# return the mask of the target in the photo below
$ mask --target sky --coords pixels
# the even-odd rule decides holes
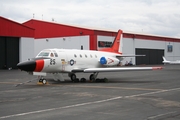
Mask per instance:
[[[0,0],[0,16],[10,19],[17,22],[22,23],[27,21],[31,19],[35,19],[47,21],[53,21],[60,23],[73,25],[84,26],[92,28],[106,29],[111,30],[117,30],[121,29],[124,31],[130,31],[136,33],[140,33],[157,35],[164,36],[176,37],[180,38],[180,0]]]

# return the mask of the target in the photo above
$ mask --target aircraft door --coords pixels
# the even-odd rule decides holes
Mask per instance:
[[[60,68],[59,68],[61,72],[65,72],[66,71],[66,67],[68,62],[67,61],[67,57],[65,52],[60,52],[59,54],[60,64]]]

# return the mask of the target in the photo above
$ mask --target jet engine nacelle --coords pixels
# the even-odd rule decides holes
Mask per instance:
[[[115,66],[119,64],[120,62],[120,60],[116,58],[112,57],[101,57],[100,59],[100,63],[105,66]]]

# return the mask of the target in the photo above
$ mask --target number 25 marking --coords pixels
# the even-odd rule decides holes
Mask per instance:
[[[50,61],[50,65],[55,65],[56,61],[55,63],[55,59],[51,59]]]

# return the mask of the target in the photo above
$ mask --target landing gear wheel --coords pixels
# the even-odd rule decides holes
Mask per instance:
[[[42,83],[43,79],[39,79],[39,82]]]
[[[76,80],[74,82],[78,83],[79,81],[79,79],[77,77]]]
[[[104,82],[107,83],[108,81],[108,79],[106,78],[104,78]]]
[[[71,74],[70,78],[71,76],[71,81],[74,82],[76,81],[76,75],[75,74]]]
[[[48,83],[47,82],[46,79],[43,79],[42,82],[44,84]]]
[[[80,81],[81,82],[86,82],[86,79],[85,78],[81,78]]]
[[[91,74],[89,78],[90,80],[90,82],[95,81],[95,79],[94,74]]]

